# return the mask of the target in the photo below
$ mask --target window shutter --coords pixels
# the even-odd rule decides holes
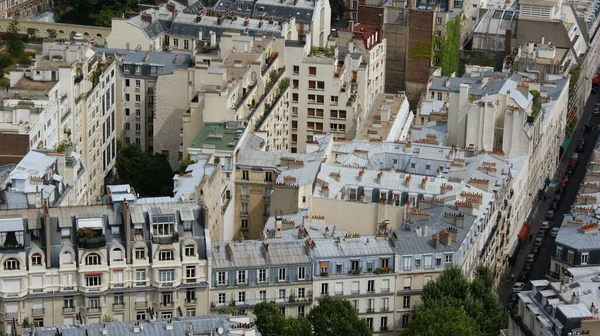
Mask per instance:
[[[41,275],[31,276],[31,287],[36,288],[42,288],[43,286],[43,276]]]

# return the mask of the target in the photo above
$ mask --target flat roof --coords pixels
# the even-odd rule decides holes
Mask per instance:
[[[56,81],[35,81],[30,79],[24,76],[10,89],[20,89],[25,90],[42,91],[47,92],[51,90],[57,83]]]
[[[358,140],[381,139],[387,139],[396,118],[400,110],[402,105],[406,98],[397,96],[392,94],[379,94],[370,111],[360,131],[356,138]],[[388,113],[387,121],[382,120],[382,114]]]
[[[245,123],[241,122],[221,122],[219,123],[205,123],[196,135],[188,147],[188,148],[199,149],[211,149],[223,151],[225,150],[229,150],[233,151],[237,145],[245,129]]]

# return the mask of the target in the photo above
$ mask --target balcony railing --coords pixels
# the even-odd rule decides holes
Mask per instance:
[[[79,238],[78,245],[80,248],[89,249],[96,249],[101,248],[106,246],[106,240],[104,236],[100,237],[88,238]]]
[[[33,308],[32,310],[32,314],[35,315],[43,315],[44,313],[44,308]]]
[[[75,312],[75,308],[73,307],[63,307],[62,310],[63,314],[69,313],[73,313]]]
[[[161,304],[161,308],[172,308],[174,307],[174,303],[172,302],[162,302]]]
[[[100,313],[100,307],[87,307],[86,309],[88,313]]]
[[[173,236],[156,236],[152,237],[152,241],[154,244],[165,245],[169,245],[178,242],[178,237],[175,235],[171,235]]]
[[[135,301],[135,306],[138,307],[146,307],[148,306],[148,302],[146,301]]]
[[[113,309],[124,309],[125,307],[124,303],[113,303]]]

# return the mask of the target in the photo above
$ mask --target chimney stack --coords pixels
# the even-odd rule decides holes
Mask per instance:
[[[211,30],[209,34],[210,36],[210,46],[215,46],[216,44],[216,32],[212,31]],[[240,153],[236,152],[236,156]],[[237,157],[236,158],[237,160]]]
[[[283,221],[282,217],[278,217],[280,216],[276,217],[276,228],[275,237],[277,238],[281,238],[282,236],[282,227]]]
[[[124,218],[123,220],[125,233],[126,255],[126,260],[127,264],[131,264],[131,221],[130,208],[127,200],[124,197],[124,210],[123,214]]]
[[[51,220],[47,203],[45,203],[44,206],[44,231],[45,235],[46,255],[46,267],[49,268],[51,267],[51,224],[50,222]]]

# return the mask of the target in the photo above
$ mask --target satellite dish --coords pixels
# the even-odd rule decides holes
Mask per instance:
[[[220,335],[222,335],[224,331],[225,330],[221,327],[220,326],[217,330],[217,333]]]

